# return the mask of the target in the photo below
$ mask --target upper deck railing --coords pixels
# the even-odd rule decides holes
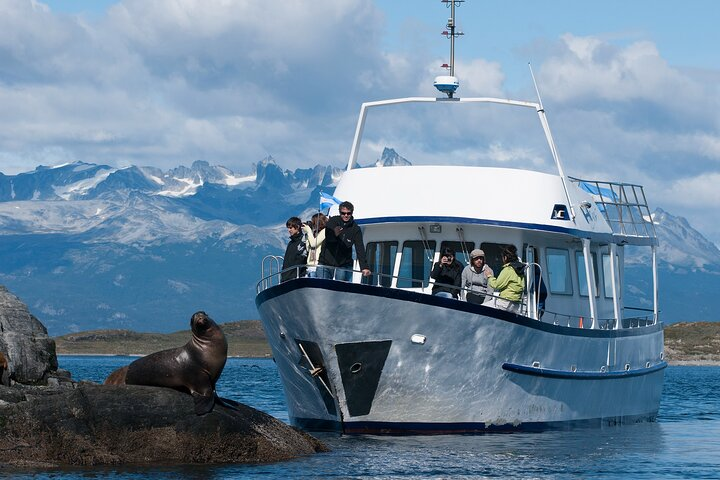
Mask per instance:
[[[511,302],[518,304],[518,314],[526,316],[542,322],[574,328],[586,329],[591,328],[591,322],[582,316],[539,309],[537,304],[531,306],[529,297],[525,294],[520,302]],[[635,328],[653,325],[657,322],[657,318],[651,310],[625,306],[625,310],[644,312],[639,314],[623,317],[620,326],[615,318],[599,318],[596,324],[598,329]],[[305,266],[300,265],[280,270],[275,267],[280,257],[269,255],[262,262],[263,276],[256,286],[256,290],[258,294],[267,289],[280,284],[282,274],[294,270],[294,277],[302,277],[301,269]],[[402,279],[423,284],[423,279],[410,279],[403,277],[379,273],[375,273],[364,278],[359,270],[335,268],[339,271],[347,270],[353,272],[353,283],[360,283],[381,288],[399,288],[390,286],[393,279]],[[471,290],[460,287],[436,283],[457,289],[465,294]],[[497,293],[486,293],[486,298],[500,299]],[[412,288],[406,290],[424,292],[425,288],[416,289]],[[455,301],[464,301],[456,298]],[[491,308],[494,302],[490,302]]]
[[[657,237],[654,224],[642,186],[633,184],[578,179],[573,177],[568,177],[570,181],[577,183],[578,187],[591,195],[598,209],[602,214],[616,236],[623,237],[643,238],[650,239],[653,243],[657,243]]]

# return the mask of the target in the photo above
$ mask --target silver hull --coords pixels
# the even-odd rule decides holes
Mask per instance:
[[[352,433],[461,433],[566,427],[575,424],[598,425],[653,420],[659,408],[664,373],[662,325],[618,330],[597,330],[570,328],[546,323],[488,307],[413,292],[327,280],[302,278],[266,289],[257,296],[256,303],[281,376],[292,424],[313,430],[332,429]]]

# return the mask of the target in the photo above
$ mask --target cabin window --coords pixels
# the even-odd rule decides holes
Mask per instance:
[[[501,255],[502,251],[508,244],[503,244],[495,243],[483,242],[480,247],[485,254],[486,264],[491,268],[492,268],[495,275],[499,274],[503,264]]]
[[[584,254],[580,251],[575,251],[575,257],[577,268],[579,292],[581,296],[588,296],[588,289],[586,271],[585,267]],[[594,272],[595,281],[595,285],[599,287],[599,273],[596,254],[591,252],[592,263]],[[598,291],[595,296],[599,296]]]
[[[436,245],[436,241],[418,241],[405,241],[403,245],[399,275],[397,282],[397,288],[422,288],[427,287],[432,266],[433,257]]]
[[[567,250],[551,248],[546,248],[546,256],[548,283],[550,293],[555,294],[573,295],[569,256],[569,252]]]
[[[368,242],[366,249],[367,260],[373,275],[367,277],[363,277],[363,283],[387,287],[391,286],[396,256],[398,245],[398,241],[387,241],[383,242]]]
[[[453,249],[456,253],[455,258],[459,262],[464,266],[468,265],[470,260],[469,257],[470,252],[474,249],[474,242],[446,241],[442,241],[440,248],[441,252],[444,248],[449,248]]]
[[[604,293],[606,298],[612,298],[612,277],[610,261],[611,258],[609,254],[602,254],[602,262],[604,285]],[[619,297],[622,297],[622,290],[618,284],[617,289]]]

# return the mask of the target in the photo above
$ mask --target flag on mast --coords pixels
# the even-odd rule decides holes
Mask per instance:
[[[338,205],[342,203],[342,201],[335,197],[322,191],[320,193],[320,209],[323,209],[331,207],[334,205]]]

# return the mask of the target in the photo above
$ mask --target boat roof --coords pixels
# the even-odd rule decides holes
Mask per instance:
[[[362,225],[417,222],[429,223],[442,222],[488,225],[548,232],[590,239],[594,241],[648,245],[656,244],[655,230],[637,229],[631,232],[618,230],[608,219],[607,213],[613,206],[598,201],[598,194],[617,200],[618,195],[608,195],[611,190],[593,182],[574,179],[569,184],[570,195],[578,213],[572,218],[561,176],[535,171],[497,167],[424,165],[362,168],[353,168],[345,172],[335,192],[338,199],[351,201],[355,206],[355,220]],[[653,221],[642,214],[641,222]]]

